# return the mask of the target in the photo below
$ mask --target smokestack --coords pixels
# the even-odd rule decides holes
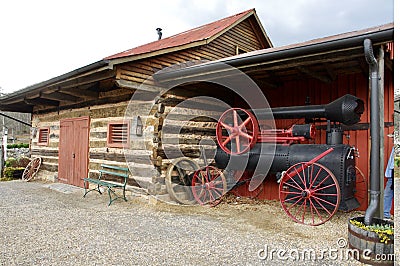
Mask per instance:
[[[158,39],[159,41],[162,37],[162,29],[161,28],[157,28],[156,30],[158,35]]]

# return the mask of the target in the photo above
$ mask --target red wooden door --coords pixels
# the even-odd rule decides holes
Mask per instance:
[[[60,120],[60,131],[59,154],[59,170],[58,177],[61,182],[81,187],[83,187],[83,183],[82,178],[87,177],[88,169],[89,126],[89,117],[82,117],[80,118]]]
[[[72,139],[74,134],[73,125],[73,121],[69,120],[60,120],[60,133],[59,152],[59,156],[58,179],[64,183],[69,183],[69,181],[73,176],[74,163],[73,156],[73,145],[70,145]]]

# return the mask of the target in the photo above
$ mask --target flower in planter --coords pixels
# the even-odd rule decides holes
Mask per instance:
[[[390,224],[384,224],[366,225],[362,222],[354,220],[350,220],[350,223],[366,231],[374,232],[379,236],[380,242],[387,244],[389,240],[393,240],[394,230],[394,226]]]

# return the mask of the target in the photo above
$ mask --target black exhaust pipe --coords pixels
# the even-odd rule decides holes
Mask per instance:
[[[256,109],[248,110],[255,114],[261,121],[263,118],[268,119],[270,113],[272,113],[274,119],[297,119],[304,118],[308,119],[319,118],[325,118],[333,122],[338,122],[347,125],[352,125],[358,123],[362,114],[364,111],[364,102],[360,99],[352,95],[347,94],[325,105],[309,105],[301,106],[279,107],[269,109]],[[246,115],[239,112],[239,115],[244,115],[245,118],[248,115]]]
[[[365,225],[371,225],[374,216],[379,207],[380,183],[380,140],[379,135],[380,131],[379,124],[379,115],[380,111],[379,100],[379,88],[378,65],[376,58],[374,56],[372,43],[370,39],[364,39],[364,51],[366,60],[370,67],[371,96],[370,99],[370,131],[371,139],[370,162],[370,202],[365,214],[364,221]]]
[[[275,119],[288,119],[305,118],[309,119],[316,118],[325,118],[333,122],[337,122],[342,123],[346,125],[352,125],[358,123],[362,114],[364,111],[364,104],[362,100],[352,95],[348,94],[335,100],[328,104],[324,105],[313,105],[272,108],[272,113]]]

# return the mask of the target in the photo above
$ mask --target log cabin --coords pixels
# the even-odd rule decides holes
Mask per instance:
[[[364,38],[371,39],[379,59],[382,91],[381,116],[384,130],[382,155],[386,161],[393,143],[387,136],[393,129],[393,108],[394,96],[393,73],[393,24],[389,24],[286,46],[274,48],[254,10],[248,10],[239,14],[105,58],[92,64],[2,97],[0,106],[1,110],[32,113],[32,137],[31,146],[32,156],[41,156],[44,162],[38,177],[83,187],[82,177],[97,175],[101,163],[123,166],[129,164],[131,171],[130,185],[134,188],[139,185],[151,194],[163,195],[167,194],[165,179],[172,161],[182,156],[189,157],[201,165],[200,143],[206,147],[207,158],[212,158],[212,152],[215,148],[215,127],[223,105],[247,108],[245,101],[222,85],[211,81],[223,75],[235,83],[234,76],[217,67],[221,63],[233,67],[250,78],[263,92],[271,107],[304,105],[305,103],[326,104],[345,94],[350,93],[364,100],[366,109],[359,124],[345,129],[345,143],[357,147],[360,156],[357,160],[357,166],[365,177],[369,171],[370,130],[369,103],[369,70],[362,47]],[[275,179],[266,179],[257,198],[278,199],[278,188]],[[317,125],[317,136],[313,143],[326,143],[325,128]],[[294,121],[275,121],[278,128],[288,128]],[[240,195],[251,196],[246,187],[238,187],[236,192]],[[210,97],[221,102],[209,101]],[[366,209],[367,201],[361,208]]]

